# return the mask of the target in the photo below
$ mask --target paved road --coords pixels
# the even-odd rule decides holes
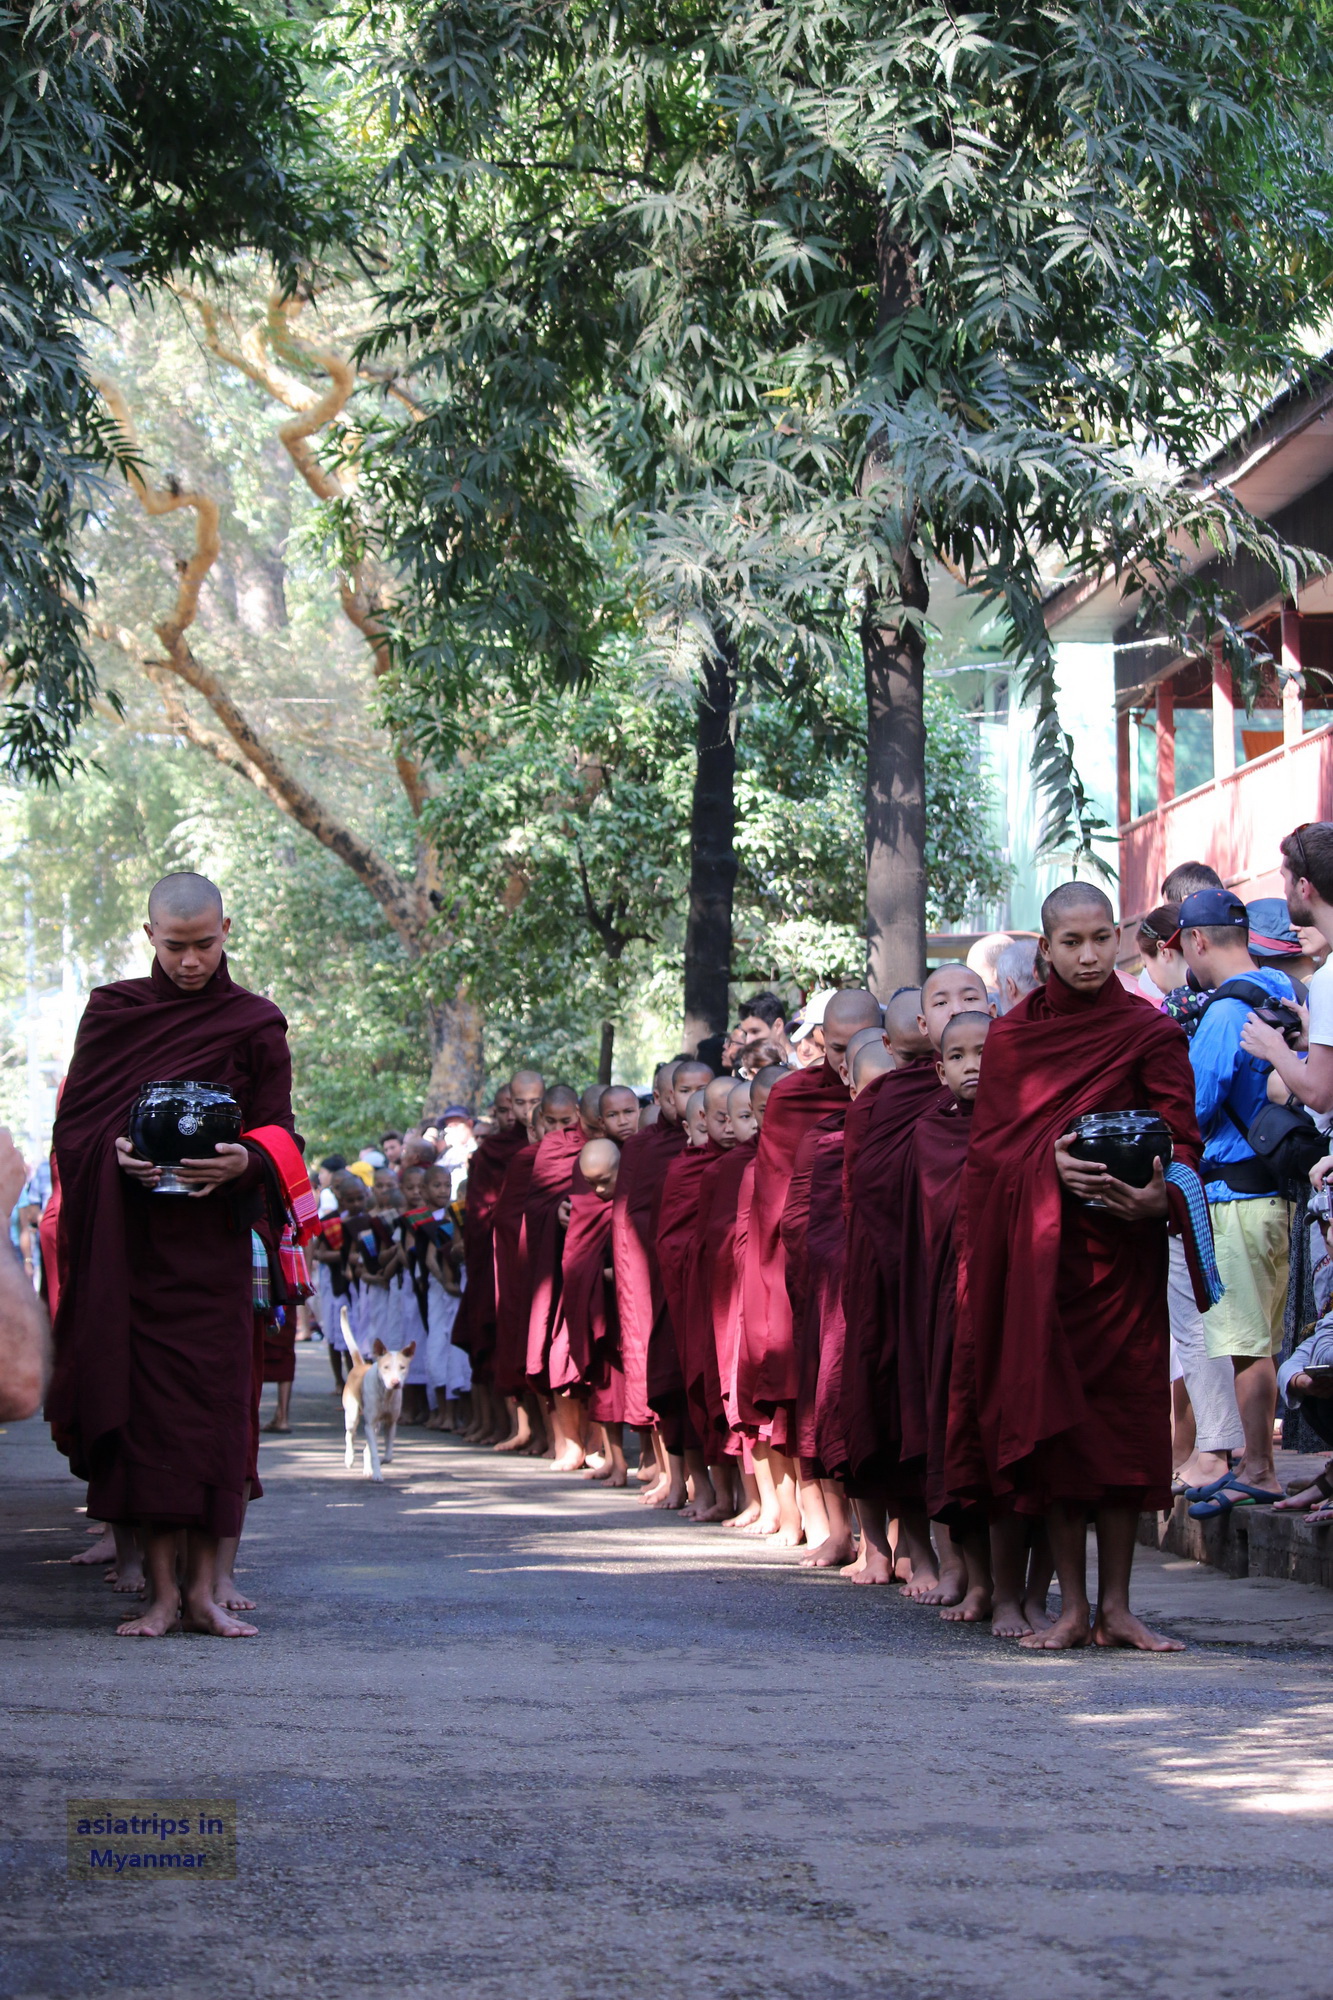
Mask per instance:
[[[0,1435],[6,1745],[0,1993],[19,1996],[463,1995],[465,2000],[695,2000],[1169,2000],[1328,2000],[1333,1599],[1291,1584],[1239,1583],[1150,1557],[1142,1599],[1194,1643],[1179,1657],[1031,1657],[941,1623],[890,1594],[804,1573],[775,1551],[640,1510],[635,1500],[412,1432],[381,1490],[343,1474],[323,1356],[302,1353],[295,1438],[264,1443],[269,1496],[254,1509],[245,1580],[260,1603],[258,1641],[116,1641],[113,1601],[96,1572],[70,1570],[82,1495],[34,1423]],[[67,1798],[233,1797],[238,1803],[238,1879],[212,1883],[174,1876],[82,1882],[66,1875]]]

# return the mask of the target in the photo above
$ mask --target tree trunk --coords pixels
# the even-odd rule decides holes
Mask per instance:
[[[597,1080],[603,1087],[611,1084],[615,1034],[615,1024],[610,1021],[602,1021]]]
[[[867,758],[865,816],[868,986],[879,999],[886,1000],[898,986],[918,984],[925,974],[925,820],[924,637],[916,623],[886,618],[884,600],[868,597],[860,628],[867,707]],[[924,614],[930,593],[919,559],[908,549],[899,565],[904,605]]]
[[[703,1038],[727,1030],[729,1011],[733,904],[737,865],[735,849],[735,745],[732,732],[738,661],[735,645],[725,631],[715,631],[715,649],[704,662],[704,679],[697,698],[697,757],[691,816],[691,859],[684,965],[684,1048],[692,1054]]]
[[[447,1106],[457,1103],[477,1110],[484,1081],[482,1040],[483,1014],[462,988],[452,1001],[426,1000],[425,1006],[432,1047],[432,1061],[423,1104],[423,1122],[436,1122]]]

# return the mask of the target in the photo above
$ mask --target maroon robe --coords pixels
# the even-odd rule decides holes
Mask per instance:
[[[496,1334],[492,1386],[501,1395],[518,1396],[526,1386],[525,1373],[527,1335],[531,1305],[531,1286],[524,1221],[527,1196],[538,1148],[524,1132],[525,1142],[510,1162],[493,1213],[493,1239],[496,1310]]]
[[[919,1458],[904,1463],[904,1400],[910,1403],[909,1436],[918,1417],[924,1431],[924,1410],[915,1411],[914,1388],[924,1379],[914,1331],[908,1328],[908,1345],[901,1346],[900,1286],[903,1258],[918,1254],[907,1236],[905,1209],[914,1130],[920,1116],[950,1096],[939,1082],[933,1056],[916,1058],[885,1074],[860,1133],[860,1143],[847,1178],[849,1211],[844,1288],[845,1325],[841,1389],[848,1471],[857,1484],[883,1489],[906,1504],[924,1500],[924,1443]]]
[[[735,1399],[741,1424],[751,1431],[784,1412],[774,1432],[775,1443],[798,1393],[799,1373],[786,1280],[781,1220],[800,1139],[824,1117],[847,1107],[851,1094],[836,1072],[825,1061],[779,1079],[769,1094],[759,1141],[749,1218]]]
[[[838,1343],[837,1366],[841,1367],[842,1293],[846,1235],[842,1196],[845,1132],[841,1118],[831,1129],[815,1133],[809,1165],[804,1244],[803,1312],[797,1332],[800,1369],[793,1448],[807,1477],[828,1477],[818,1438],[819,1387],[826,1339]]]
[[[1176,1160],[1196,1168],[1201,1153],[1188,1044],[1177,1024],[1111,978],[1091,997],[1072,991],[1055,974],[994,1025],[988,1038],[960,1199],[958,1322],[945,1480],[953,1497],[1012,1499],[1022,1512],[1042,1512],[1056,1501],[1161,1508],[1170,1506],[1170,1420],[1166,1221],[1126,1223],[1065,1193],[1055,1166],[1054,1141],[1081,1114],[1134,1108],[1156,1111],[1171,1128]]]
[[[561,1289],[563,1230],[558,1217],[559,1206],[572,1194],[574,1170],[585,1140],[577,1125],[572,1130],[548,1132],[538,1146],[525,1207],[525,1227],[531,1287],[530,1309],[525,1352],[525,1372],[530,1384],[543,1390],[550,1389],[549,1356]]]
[[[957,1276],[956,1214],[972,1124],[972,1106],[951,1101],[937,1106],[919,1120],[914,1133],[914,1229],[920,1255],[904,1264],[904,1291],[911,1290],[911,1309],[918,1312],[927,1330],[926,1377],[927,1426],[925,1491],[928,1511],[937,1520],[949,1513],[945,1468],[948,1416],[955,1343]]]
[[[463,1226],[463,1243],[467,1280],[452,1336],[453,1343],[469,1353],[474,1381],[488,1382],[492,1376],[496,1334],[496,1303],[494,1241],[494,1215],[508,1167],[527,1141],[526,1129],[516,1120],[509,1128],[483,1136],[469,1160]]]
[[[706,1229],[712,1342],[712,1355],[705,1355],[705,1379],[696,1395],[709,1409],[714,1427],[735,1442],[727,1401],[734,1396],[735,1355],[738,1341],[742,1268],[738,1250],[748,1216],[748,1197],[758,1145],[757,1135],[729,1150],[719,1167]]]
[[[197,1077],[226,1086],[240,1102],[244,1130],[272,1123],[293,1131],[286,1022],[273,1003],[232,983],[224,956],[215,976],[198,993],[180,990],[154,961],[150,977],[117,982],[93,991],[81,1022],[55,1125],[62,1189],[59,1246],[61,1293],[54,1331],[56,1361],[46,1414],[75,1471],[89,1479],[89,1506],[94,1518],[193,1527],[217,1536],[239,1535],[250,1455],[254,1333],[250,1232],[254,1221],[265,1227],[267,1157],[255,1146],[245,1175],[203,1199],[154,1194],[122,1173],[114,1148],[140,1087],[171,1077]]]
[[[884,1070],[870,1079],[847,1108],[842,1135],[841,1174],[842,1232],[835,1258],[826,1269],[820,1316],[818,1369],[814,1419],[814,1453],[824,1470],[823,1476],[844,1473],[848,1462],[847,1424],[843,1390],[846,1333],[845,1282],[848,1237],[851,1211],[851,1178],[880,1092],[893,1072]]]
[[[662,1185],[656,1219],[656,1241],[663,1300],[653,1326],[649,1356],[649,1400],[663,1426],[669,1451],[702,1444],[688,1420],[683,1367],[683,1342],[689,1274],[703,1173],[721,1154],[710,1140],[703,1148],[690,1148],[672,1161]]]
[[[597,1422],[616,1424],[624,1420],[625,1395],[613,1280],[606,1275],[611,1259],[612,1202],[599,1197],[588,1185],[576,1165],[570,1217],[562,1254],[562,1288],[550,1359],[551,1384],[554,1389],[579,1388],[588,1392],[589,1415]]]
[[[648,1392],[648,1360],[653,1324],[663,1300],[654,1237],[654,1219],[661,1186],[671,1162],[685,1146],[683,1130],[659,1120],[628,1137],[622,1149],[613,1204],[612,1245],[625,1386],[625,1421],[641,1429],[654,1423]]]
[[[734,1175],[723,1179],[735,1146],[717,1151],[700,1176],[692,1249],[685,1265],[684,1326],[678,1332],[687,1409],[691,1426],[699,1439],[708,1464],[724,1457],[729,1434],[722,1403],[713,1326],[713,1264],[721,1238],[727,1234],[727,1210],[734,1231],[735,1196],[740,1180]],[[719,1228],[714,1227],[714,1208],[718,1210]]]

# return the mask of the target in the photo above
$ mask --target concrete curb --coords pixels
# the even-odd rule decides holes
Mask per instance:
[[[1333,1523],[1312,1527],[1303,1515],[1277,1514],[1267,1507],[1237,1508],[1216,1519],[1202,1522],[1189,1518],[1187,1500],[1179,1497],[1170,1513],[1143,1514],[1140,1518],[1139,1543],[1216,1568],[1229,1577],[1267,1577],[1300,1582],[1333,1590]]]

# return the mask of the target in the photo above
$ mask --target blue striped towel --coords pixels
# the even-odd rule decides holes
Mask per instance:
[[[1174,1161],[1165,1170],[1165,1179],[1180,1190],[1185,1200],[1189,1225],[1203,1278],[1212,1304],[1220,1302],[1225,1290],[1216,1258],[1204,1186],[1198,1174],[1191,1168]]]

